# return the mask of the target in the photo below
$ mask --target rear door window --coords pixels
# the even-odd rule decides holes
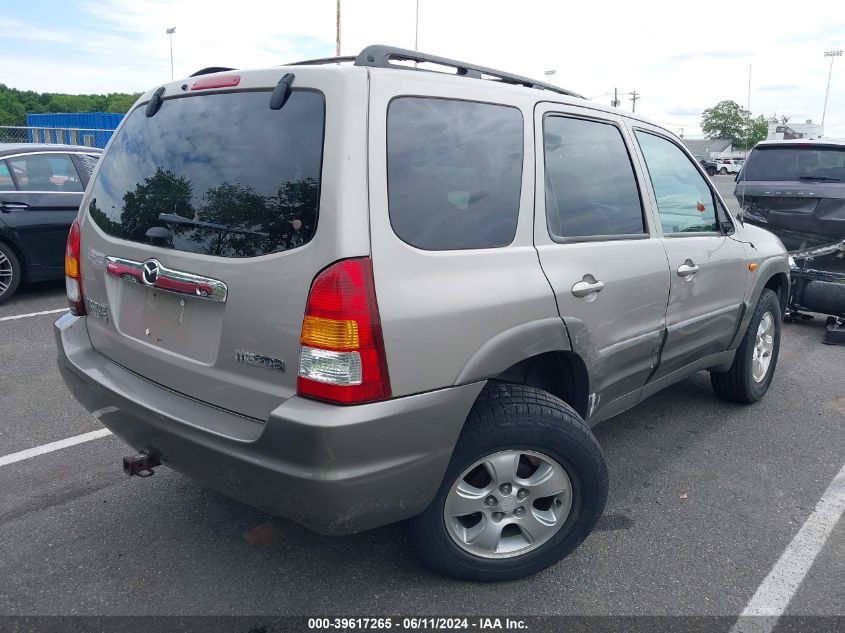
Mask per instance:
[[[554,237],[565,238],[643,235],[645,231],[641,201],[631,161],[620,131],[616,126],[603,122],[558,116],[547,116],[544,121],[545,184],[547,222],[550,234]]]
[[[523,119],[519,109],[508,106],[437,98],[402,97],[393,100],[389,107],[387,121],[387,154],[389,213],[393,230],[400,239],[417,248],[428,250],[473,249],[499,247],[510,244],[514,238],[519,214],[524,144]]]
[[[79,175],[69,155],[60,153],[44,153],[19,156],[9,160],[10,165],[14,171],[21,191],[54,192],[83,192],[83,187]]]
[[[310,241],[316,230],[320,191],[325,107],[321,93],[295,89],[281,111],[269,109],[269,91],[222,93],[166,99],[153,117],[147,117],[143,106],[131,112],[103,158],[92,191],[89,212],[96,224],[109,235],[127,240],[155,244],[183,251],[226,257],[253,257],[295,248]],[[148,237],[147,232],[154,227],[168,228],[168,238]]]
[[[636,135],[643,153],[656,198],[661,223],[664,234],[679,234],[709,232],[717,232],[718,228],[714,196],[704,177],[685,153],[674,143],[662,137],[637,130]]]

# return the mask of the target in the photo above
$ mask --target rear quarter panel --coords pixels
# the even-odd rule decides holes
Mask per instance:
[[[549,285],[540,267],[532,236],[534,208],[533,93],[522,88],[506,89],[499,84],[471,79],[445,79],[434,74],[383,70],[371,71],[369,187],[372,253],[377,294],[393,395],[399,396],[492,377],[525,357],[553,349],[568,348],[568,340]],[[422,250],[405,243],[393,232],[389,218],[386,155],[388,106],[393,97],[410,95],[450,98],[507,105],[519,108],[523,121],[524,147],[519,219],[513,244],[499,248],[441,251]]]

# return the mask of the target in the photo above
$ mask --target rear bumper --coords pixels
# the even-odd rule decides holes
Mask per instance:
[[[439,486],[464,421],[483,383],[476,383],[365,405],[340,407],[293,396],[272,412],[265,422],[224,411],[162,387],[106,359],[92,348],[83,317],[65,315],[55,323],[59,370],[75,398],[113,432],[138,451],[152,451],[164,464],[265,512],[291,519],[324,534],[341,534],[371,528],[413,516],[427,507]]]

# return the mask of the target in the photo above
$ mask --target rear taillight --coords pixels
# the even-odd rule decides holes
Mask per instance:
[[[371,259],[367,257],[340,261],[323,270],[314,280],[307,301],[301,336],[300,361],[297,394],[336,403],[355,404],[386,399],[391,396],[390,386],[373,276]]]
[[[74,220],[70,228],[67,241],[65,257],[65,270],[66,288],[70,313],[78,316],[85,315],[85,311],[83,299],[81,276],[81,238],[78,220]]]

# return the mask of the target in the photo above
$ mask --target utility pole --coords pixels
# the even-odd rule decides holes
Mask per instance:
[[[829,92],[830,80],[831,80],[834,57],[841,56],[843,52],[840,48],[840,50],[836,50],[828,51],[824,52],[824,56],[831,58],[829,74],[826,91],[821,125],[824,126],[825,115]]]
[[[748,85],[747,97],[746,118],[746,136],[744,145],[746,156],[748,152],[748,141],[751,134],[751,122],[750,118],[751,114],[750,109],[751,76],[752,70],[752,64],[749,64]]]
[[[618,99],[618,92],[617,88],[614,88],[614,96],[613,100],[611,104],[614,107],[618,107],[621,103]]]
[[[175,27],[170,27],[172,28],[167,28],[166,32],[169,36],[170,48],[170,54],[171,76],[171,82],[174,78],[174,72],[173,55],[172,36],[175,31]]]
[[[635,112],[636,105],[636,101],[641,98],[641,95],[635,90],[633,90],[630,94],[632,95],[630,100],[632,101],[632,112]]]
[[[337,0],[336,5],[336,57],[340,57],[341,45],[341,0]]]

